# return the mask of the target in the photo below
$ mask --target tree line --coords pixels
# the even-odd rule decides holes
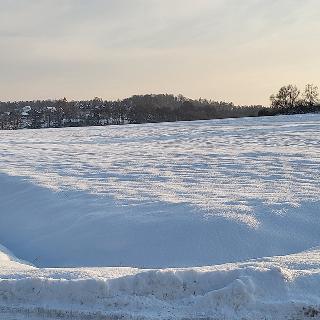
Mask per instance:
[[[81,101],[70,101],[66,99],[6,102],[0,102],[0,129],[45,128],[73,127],[78,126],[98,126],[164,122],[202,120],[245,117],[270,116],[281,114],[291,114],[313,112],[320,112],[319,91],[317,86],[308,83],[302,92],[294,85],[283,86],[276,94],[271,95],[269,108],[260,105],[238,106],[233,103],[203,99],[189,99],[181,95],[161,94],[137,95],[122,100],[108,101],[97,97],[91,100]]]
[[[201,120],[217,119],[233,117],[256,116],[263,107],[259,105],[255,106],[237,106],[232,103],[224,102],[220,102],[204,99],[189,99],[181,95],[176,96],[168,94],[152,94],[148,95],[137,95],[121,100],[111,101],[103,100],[97,97],[91,100],[85,101],[67,101],[67,99],[54,100],[34,101],[0,102],[0,129],[38,128],[64,127],[77,126],[91,126],[114,125],[148,123]]]

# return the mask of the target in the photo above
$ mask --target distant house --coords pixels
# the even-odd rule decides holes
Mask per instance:
[[[31,106],[24,106],[22,109],[22,113],[29,113],[31,110],[32,109]]]

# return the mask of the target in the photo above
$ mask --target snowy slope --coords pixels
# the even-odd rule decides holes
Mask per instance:
[[[320,142],[320,115],[259,118],[104,127],[1,132],[0,147],[0,242],[17,256],[42,269],[24,263],[0,246],[0,319],[16,314],[17,319],[30,315],[58,317],[63,315],[77,319],[106,319],[121,317],[166,319],[199,318],[254,319],[300,319],[320,316],[320,249]]]
[[[320,233],[319,203],[320,199],[320,115],[278,117],[173,123],[72,129],[28,130],[13,132],[1,132],[0,149],[0,201],[2,205],[0,216],[0,242],[21,258],[39,266],[109,266],[170,267],[198,266],[237,261],[253,258],[294,253],[319,245]]]

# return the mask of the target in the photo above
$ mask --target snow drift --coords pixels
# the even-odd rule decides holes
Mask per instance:
[[[100,266],[133,266],[149,268],[198,266],[237,261],[260,257],[294,253],[319,245],[320,158],[319,153],[320,138],[319,115],[194,122],[190,123],[156,124],[67,129],[33,130],[1,133],[0,150],[0,242],[21,258],[38,266],[55,267]]]
[[[1,133],[0,151],[0,244],[10,249],[19,259],[15,258],[6,248],[0,246],[0,314],[10,314],[82,319],[138,318],[195,319],[203,318],[250,319],[277,319],[319,317],[320,259],[320,214],[320,115],[297,116],[154,124],[107,127],[17,131]]]

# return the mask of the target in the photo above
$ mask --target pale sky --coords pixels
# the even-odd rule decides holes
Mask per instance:
[[[237,104],[268,104],[270,95],[282,85],[293,83],[303,88],[306,83],[313,83],[320,86],[320,0],[0,0],[0,101],[55,98],[66,97],[70,99],[90,99],[96,96],[106,99],[124,98],[134,94],[157,93],[182,94],[191,98],[207,98],[218,100],[232,101]]]

